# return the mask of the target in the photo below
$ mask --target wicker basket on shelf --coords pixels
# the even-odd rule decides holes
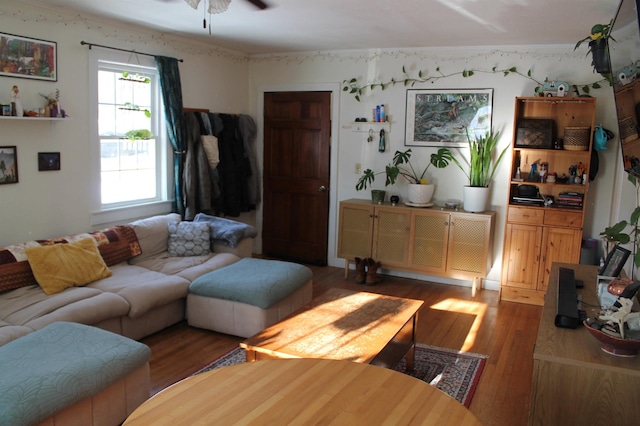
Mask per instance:
[[[638,139],[638,134],[636,126],[632,117],[630,115],[619,120],[620,137],[623,143]]]
[[[565,127],[564,138],[564,149],[572,151],[584,151],[588,150],[589,146],[590,139],[591,129],[590,127]]]

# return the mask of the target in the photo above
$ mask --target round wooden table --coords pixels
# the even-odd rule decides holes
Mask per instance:
[[[123,424],[127,426],[140,425],[203,425],[268,424],[272,425],[311,424],[334,424],[355,425],[360,424],[480,425],[479,420],[464,406],[443,392],[418,379],[386,368],[346,361],[319,359],[286,359],[282,360],[267,360],[225,367],[187,378],[165,389],[148,400],[135,410]]]

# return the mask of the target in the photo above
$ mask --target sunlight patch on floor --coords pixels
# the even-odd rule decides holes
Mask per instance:
[[[469,331],[461,349],[461,351],[468,351],[472,348],[483,319],[487,309],[487,304],[483,303],[452,298],[448,298],[431,306],[431,309],[454,312],[465,314],[470,314],[475,316],[474,321]]]

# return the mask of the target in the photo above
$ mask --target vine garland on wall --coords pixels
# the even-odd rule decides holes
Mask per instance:
[[[516,75],[530,80],[534,82],[538,85],[535,89],[535,94],[541,94],[543,84],[548,81],[548,77],[542,82],[533,77],[532,71],[530,68],[526,74],[521,72],[515,67],[500,69],[494,66],[491,70],[473,69],[467,69],[447,74],[442,73],[439,66],[435,69],[437,75],[429,76],[427,71],[419,70],[417,76],[413,76],[407,72],[406,67],[403,65],[402,70],[403,77],[397,79],[393,76],[388,82],[369,82],[361,83],[357,77],[342,81],[342,91],[351,93],[359,103],[366,90],[373,91],[378,88],[384,91],[387,87],[401,84],[407,87],[412,87],[419,83],[433,83],[441,79],[456,76],[461,76],[465,78],[471,77],[477,73],[493,74],[500,73],[505,77],[509,75]],[[598,89],[602,87],[601,83],[608,81],[604,78],[595,82],[581,85],[572,85],[573,90],[579,95],[581,90],[586,94],[590,93],[591,89]]]

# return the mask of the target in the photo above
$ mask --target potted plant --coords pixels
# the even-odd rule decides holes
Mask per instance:
[[[461,163],[454,157],[450,155],[451,159],[463,172],[469,181],[469,184],[463,188],[463,206],[465,211],[476,212],[483,212],[486,208],[488,201],[489,191],[489,187],[498,166],[504,155],[508,149],[508,146],[503,149],[495,160],[493,159],[500,135],[500,131],[495,131],[491,129],[481,137],[476,135],[472,138],[467,128],[467,138],[470,151],[469,169],[468,173]]]
[[[425,176],[428,169],[432,165],[438,168],[443,168],[447,167],[450,161],[454,160],[450,151],[445,148],[441,148],[436,153],[432,153],[430,157],[430,162],[422,172],[418,173],[411,163],[410,160],[412,153],[411,149],[404,151],[396,151],[392,163],[387,165],[384,171],[378,172],[374,172],[370,169],[365,170],[356,185],[356,190],[362,190],[373,184],[376,175],[384,173],[386,174],[385,186],[394,184],[400,175],[410,183],[409,196],[409,201],[418,204],[425,204],[429,203],[434,191],[434,184],[429,184]],[[417,189],[414,187],[422,187]]]
[[[632,175],[628,175],[628,180],[634,185],[636,192],[636,206],[630,216],[629,221],[623,220],[609,227],[606,227],[604,231],[599,234],[606,241],[605,256],[609,252],[610,244],[632,244],[632,259],[633,265],[631,268],[631,280],[635,275],[635,269],[640,267],[640,253],[638,250],[638,245],[640,241],[640,186],[636,178]]]
[[[597,24],[593,26],[589,35],[576,43],[574,50],[575,50],[584,42],[588,41],[589,49],[587,54],[591,53],[592,57],[592,63],[594,70],[611,82],[611,67],[609,59],[608,44],[609,39],[614,40],[610,33],[612,21],[608,24]]]

